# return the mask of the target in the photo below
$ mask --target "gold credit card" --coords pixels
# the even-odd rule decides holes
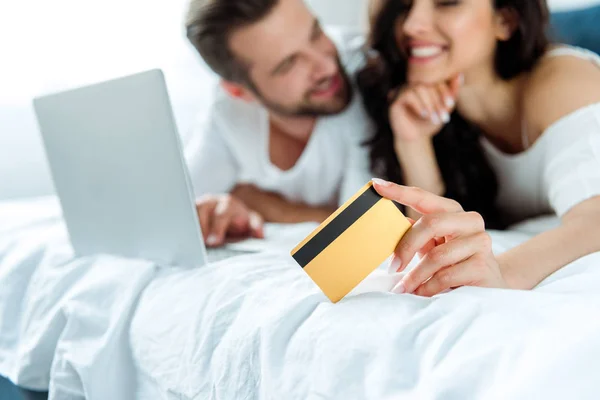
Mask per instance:
[[[349,293],[392,254],[400,240],[411,227],[410,223],[400,210],[398,204],[379,195],[370,182],[360,190],[290,252],[295,260],[333,303],[337,303]]]

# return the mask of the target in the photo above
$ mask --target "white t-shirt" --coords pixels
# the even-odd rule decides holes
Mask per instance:
[[[360,144],[368,138],[370,125],[357,89],[354,84],[354,94],[351,104],[340,114],[319,118],[307,145],[297,163],[289,170],[281,170],[271,163],[269,153],[269,116],[267,110],[259,104],[245,102],[231,97],[219,86],[216,91],[213,104],[197,130],[186,145],[185,154],[196,196],[212,193],[226,193],[231,191],[236,184],[252,184],[263,190],[277,193],[292,201],[302,202],[311,206],[340,205],[370,180],[368,149]],[[362,51],[364,40],[360,35],[339,31],[327,32],[337,47],[343,65],[352,82],[356,72],[364,65],[365,57]]]
[[[488,158],[497,175],[499,187],[498,206],[511,223],[546,214],[555,214],[561,217],[577,204],[593,197],[600,196],[600,102],[582,108],[561,118],[546,129],[530,148],[520,154],[505,154],[499,150],[482,135],[481,142]],[[600,57],[594,53],[579,48],[563,46],[549,52],[546,56],[571,56],[578,57],[591,61],[600,67]]]

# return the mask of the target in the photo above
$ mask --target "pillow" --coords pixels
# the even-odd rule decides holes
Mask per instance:
[[[556,41],[584,48],[600,54],[600,25],[598,21],[600,21],[600,5],[569,11],[554,12],[551,16],[550,21],[551,30],[550,35]]]

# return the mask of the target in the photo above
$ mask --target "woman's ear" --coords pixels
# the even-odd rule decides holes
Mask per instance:
[[[252,92],[242,85],[229,81],[225,80],[221,80],[220,83],[222,87],[231,97],[249,102],[257,101],[252,93]]]
[[[496,38],[500,41],[508,41],[512,37],[514,33],[517,29],[519,25],[519,15],[514,9],[510,8],[504,8],[496,11]]]

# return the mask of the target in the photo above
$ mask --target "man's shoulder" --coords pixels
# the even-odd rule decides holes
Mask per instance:
[[[346,27],[334,26],[327,26],[324,29],[328,36],[335,44],[339,54],[342,63],[348,74],[353,75],[365,65],[367,59],[366,54],[366,33],[359,29],[354,29]]]

